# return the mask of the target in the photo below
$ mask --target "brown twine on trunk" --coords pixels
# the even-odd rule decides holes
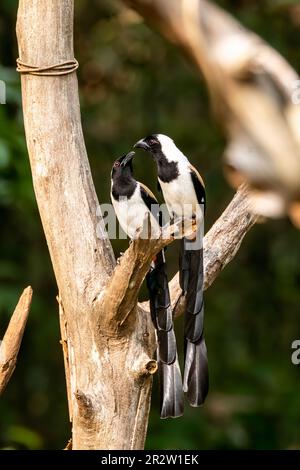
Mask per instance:
[[[15,61],[17,62],[17,66],[16,71],[22,74],[28,74],[42,76],[55,76],[64,75],[72,73],[78,69],[79,65],[78,61],[75,58],[70,60],[65,61],[52,65],[48,66],[38,67],[27,64],[19,58]]]

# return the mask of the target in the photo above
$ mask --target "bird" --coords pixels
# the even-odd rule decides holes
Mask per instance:
[[[206,203],[206,198],[204,182],[198,171],[193,167],[187,158],[177,147],[171,138],[162,134],[152,134],[136,142],[133,148],[142,148],[151,154],[157,166],[158,182],[158,187],[162,192],[171,220],[182,219],[192,219],[196,222],[197,234],[194,240],[184,236],[181,240],[181,247],[179,259],[179,280],[185,302],[184,339],[185,356],[183,389],[191,406],[202,406],[208,393],[209,381],[207,351],[203,328],[204,320],[203,277],[203,252],[204,218]]]
[[[183,414],[184,404],[182,378],[178,360],[177,347],[172,315],[164,249],[154,257],[146,279],[149,295],[151,317],[156,331],[157,343],[157,358],[160,388],[160,418],[178,417]],[[111,200],[120,225],[131,240],[138,237],[146,217],[150,217],[151,223],[151,234],[159,233],[162,220],[157,200],[150,190],[143,184],[135,180],[133,173],[133,166],[132,162],[135,152],[130,152],[116,160],[113,165],[111,173]]]

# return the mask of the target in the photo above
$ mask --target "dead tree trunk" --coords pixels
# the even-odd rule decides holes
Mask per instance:
[[[70,389],[70,414],[74,449],[140,449],[144,444],[150,400],[151,379],[145,368],[152,358],[153,336],[148,316],[142,310],[121,326],[105,321],[114,314],[102,308],[103,291],[113,272],[115,261],[111,246],[103,227],[101,239],[97,237],[101,223],[97,198],[94,188],[82,133],[76,74],[72,73],[64,76],[36,76],[29,74],[22,74],[22,90],[25,130],[35,193],[59,291],[61,320],[63,326],[67,367],[66,374]],[[34,66],[50,66],[73,58],[73,0],[19,0],[17,31],[20,58],[24,63]]]
[[[137,298],[139,289],[154,254],[163,246],[172,241],[172,233],[167,237],[152,241],[139,239],[130,246],[117,266],[101,217],[82,134],[76,73],[57,76],[41,76],[28,73],[31,67],[50,67],[73,59],[73,0],[20,0],[18,13],[17,32],[21,64],[27,64],[22,73],[22,90],[25,130],[35,193],[59,291],[60,322],[65,365],[70,416],[72,427],[73,449],[143,449],[147,428],[152,378],[157,366],[153,358],[155,339],[147,304],[138,307]],[[211,283],[218,273],[233,257],[243,237],[256,220],[249,210],[246,191],[240,191],[234,200],[231,210],[219,219],[217,229],[212,231],[205,248],[207,285]],[[172,283],[173,301],[178,295],[178,281],[176,277]],[[222,223],[229,225],[230,230],[219,230]]]

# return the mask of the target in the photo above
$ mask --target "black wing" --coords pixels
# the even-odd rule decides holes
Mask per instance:
[[[159,206],[158,202],[153,194],[144,184],[140,183],[140,190],[143,201],[156,220],[157,220],[160,226],[162,226],[162,214],[160,210],[159,211]]]
[[[190,168],[191,176],[194,187],[196,194],[198,202],[198,204],[204,204],[204,211],[206,207],[206,196],[204,184],[202,179],[200,175],[196,169],[191,165]]]

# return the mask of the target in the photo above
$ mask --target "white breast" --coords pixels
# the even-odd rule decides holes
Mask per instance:
[[[142,227],[146,217],[150,212],[145,204],[142,199],[140,193],[140,185],[138,184],[133,194],[130,198],[122,198],[118,201],[111,197],[112,202],[119,222],[122,228],[127,235],[132,239],[136,238],[139,234],[140,230]],[[150,216],[152,232],[151,234],[151,238],[158,238],[160,231],[159,224],[151,214]],[[148,233],[147,229],[145,233]]]
[[[184,217],[189,219],[195,215],[198,220],[203,219],[204,209],[203,204],[199,205],[191,175],[191,167],[187,158],[176,146],[173,140],[166,136],[159,133],[158,138],[161,144],[162,152],[169,163],[173,162],[177,163],[179,175],[176,179],[168,183],[163,182],[159,179],[160,184],[167,207],[171,217],[180,218]]]
[[[168,183],[163,182],[159,180],[165,201],[169,212],[172,217],[172,213],[177,217],[185,217],[190,218],[193,214],[197,212],[198,203],[196,194],[189,170],[183,170],[179,168],[180,173],[178,177],[174,180]]]

